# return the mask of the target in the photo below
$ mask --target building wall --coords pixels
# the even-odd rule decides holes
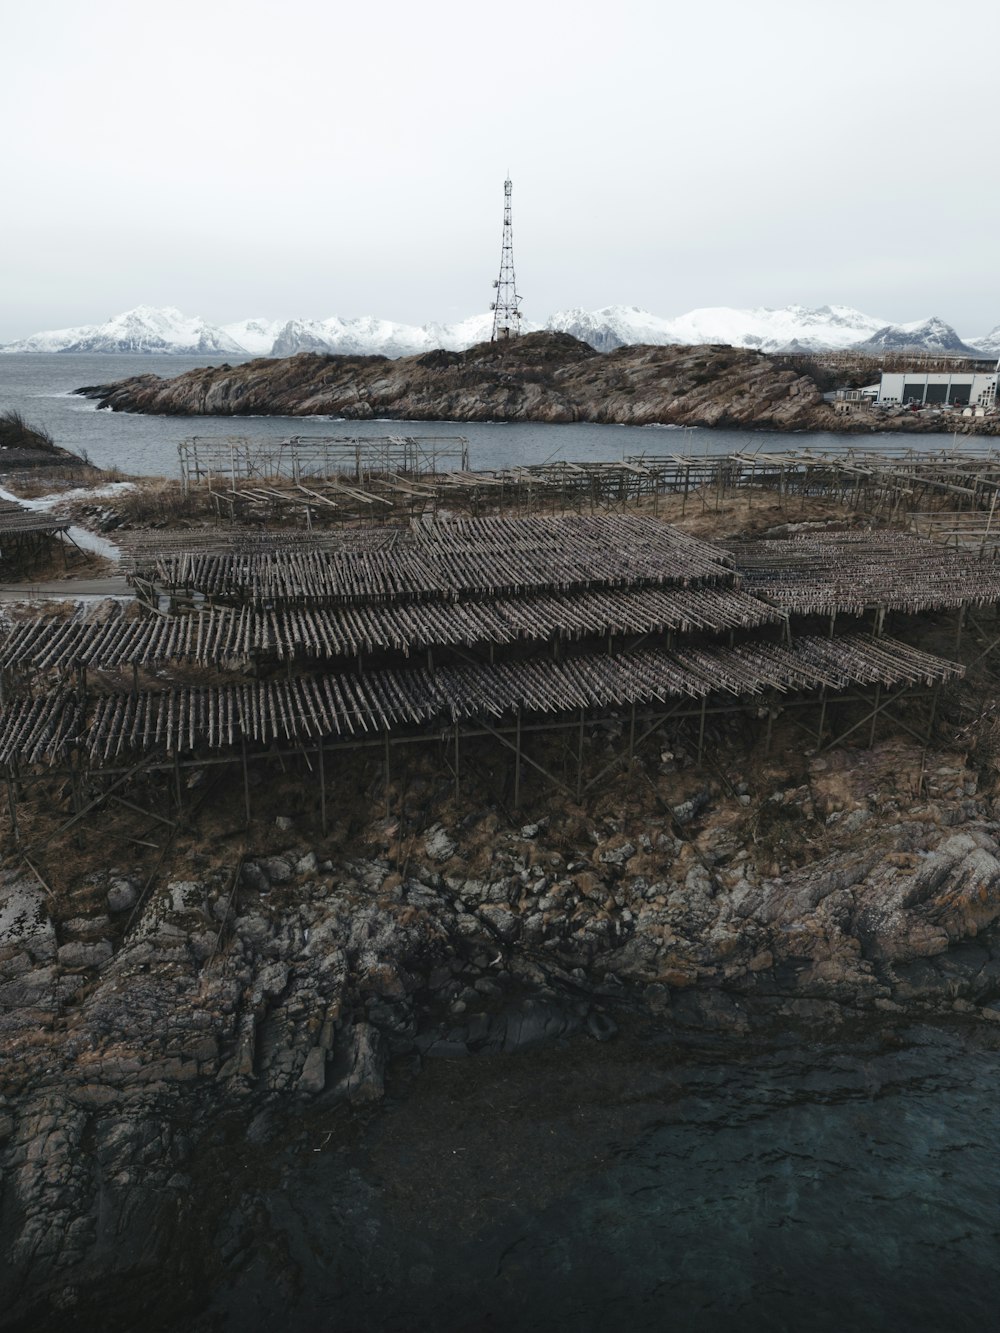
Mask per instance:
[[[932,405],[943,405],[947,404],[979,406],[992,409],[996,402],[997,372],[987,374],[966,372],[944,373],[905,372],[882,374],[877,403],[882,406],[905,405],[910,402]]]

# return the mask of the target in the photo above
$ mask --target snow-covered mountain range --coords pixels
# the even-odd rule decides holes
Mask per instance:
[[[435,323],[419,326],[411,326],[373,317],[346,319],[334,316],[322,321],[293,320],[283,324],[277,332],[270,351],[276,356],[287,356],[303,350],[330,351],[343,354],[380,354],[390,357],[404,356],[440,348],[458,351],[490,338],[494,316],[487,312],[452,325]],[[234,326],[227,326],[226,332],[234,332]]]
[[[0,346],[0,351],[6,352],[151,354],[156,353],[197,354],[222,352],[241,356],[247,349],[224,330],[209,325],[199,317],[189,318],[176,309],[141,306],[109,319],[102,324],[42,332],[20,341]]]
[[[866,340],[887,323],[851,308],[839,306],[810,309],[802,307],[739,309],[720,307],[696,309],[673,319],[658,317],[636,307],[614,306],[597,311],[569,310],[552,315],[546,327],[567,331],[605,351],[633,343],[672,344],[718,343],[769,351],[812,351],[842,349]]]
[[[860,345],[859,350],[877,353],[888,351],[895,352],[909,352],[915,349],[945,355],[967,355],[978,351],[985,354],[985,349],[981,347],[981,340],[963,342],[952,327],[939,318],[933,317],[927,320],[895,326],[891,324],[881,328]]]
[[[249,319],[217,327],[173,309],[141,306],[99,324],[40,333],[0,347],[6,353],[45,352],[251,356],[286,356],[305,351],[397,357],[439,348],[461,350],[489,338],[493,315],[484,313],[454,324],[407,325],[373,317],[281,320]],[[603,352],[634,343],[659,345],[713,343],[763,350],[813,352],[853,348],[870,352],[913,351],[989,357],[1000,355],[1000,325],[983,337],[962,340],[952,327],[937,317],[898,326],[843,305],[810,308],[794,305],[779,309],[711,307],[667,319],[635,307],[613,306],[594,311],[571,309],[555,313],[542,326],[524,321],[524,332],[544,329],[569,332]]]

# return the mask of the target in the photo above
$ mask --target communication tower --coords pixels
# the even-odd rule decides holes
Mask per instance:
[[[502,251],[499,277],[493,284],[497,298],[490,304],[494,314],[491,342],[518,336],[521,331],[520,325],[521,315],[519,308],[520,296],[517,292],[513,258],[511,207],[512,182],[508,178],[504,184],[504,217]]]

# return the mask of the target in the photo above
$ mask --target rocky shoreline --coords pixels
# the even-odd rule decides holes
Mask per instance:
[[[778,357],[727,346],[629,346],[604,354],[567,334],[533,333],[506,344],[483,343],[464,352],[437,351],[393,360],[384,357],[308,354],[197,369],[166,380],[149,373],[111,384],[84,387],[76,391],[112,411],[188,416],[282,415],[418,421],[583,423],[720,427],[790,431],[830,431],[852,434],[888,430],[993,434],[997,423],[921,413],[840,415],[827,403],[813,378]]]
[[[0,1026],[5,1076],[0,1111],[4,1327],[75,1327],[103,1291],[137,1276],[181,1302],[184,1274],[197,1287],[188,1235],[196,1229],[203,1264],[218,1262],[218,1237],[207,1235],[205,1198],[218,1183],[226,1132],[259,1146],[291,1116],[377,1107],[394,1070],[416,1074],[426,1061],[503,1054],[581,1033],[603,1042],[638,1015],[664,1032],[765,1036],[794,1027],[826,1035],[856,1021],[945,1016],[989,1026],[1000,1022],[1000,824],[996,802],[960,754],[930,755],[920,795],[913,790],[920,752],[889,742],[867,755],[833,751],[797,774],[772,767],[759,782],[701,780],[681,755],[661,755],[663,771],[683,770],[685,798],[672,808],[628,801],[616,785],[601,810],[636,809],[630,816],[551,807],[520,827],[493,811],[456,818],[430,801],[411,851],[403,858],[383,820],[317,844],[281,816],[270,837],[280,850],[239,855],[192,850],[145,899],[140,876],[122,862],[91,875],[78,898],[87,908],[57,910],[35,876],[11,854],[0,877]]]

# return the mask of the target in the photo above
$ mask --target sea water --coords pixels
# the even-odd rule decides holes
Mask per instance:
[[[303,435],[383,436],[389,434],[464,436],[469,440],[471,468],[488,469],[556,460],[613,461],[630,455],[673,453],[698,455],[774,449],[839,447],[855,442],[862,448],[894,450],[940,446],[948,437],[900,433],[852,436],[815,432],[795,433],[653,426],[641,427],[587,424],[406,422],[396,421],[348,422],[328,417],[200,417],[146,416],[97,410],[96,402],[73,395],[75,389],[147,373],[168,377],[206,363],[205,359],[169,355],[129,356],[68,354],[0,354],[0,409],[17,408],[29,422],[48,428],[57,444],[85,455],[100,467],[116,467],[129,474],[179,476],[178,444],[191,436],[209,437],[248,436],[257,440]]]
[[[713,1047],[679,1046],[665,1034],[630,1034],[604,1047],[581,1037],[561,1048],[427,1065],[405,1092],[347,1133],[333,1118],[315,1123],[292,1144],[269,1150],[270,1181],[261,1189],[251,1151],[219,1223],[230,1255],[190,1327],[196,1331],[278,1327],[297,1333],[315,1330],[462,1333],[486,1329],[613,1333],[617,1330],[787,1333],[959,1333],[996,1327],[1000,1299],[999,1035],[942,1023],[903,1030],[874,1027],[839,1043],[789,1035],[777,1046],[730,1040]]]

